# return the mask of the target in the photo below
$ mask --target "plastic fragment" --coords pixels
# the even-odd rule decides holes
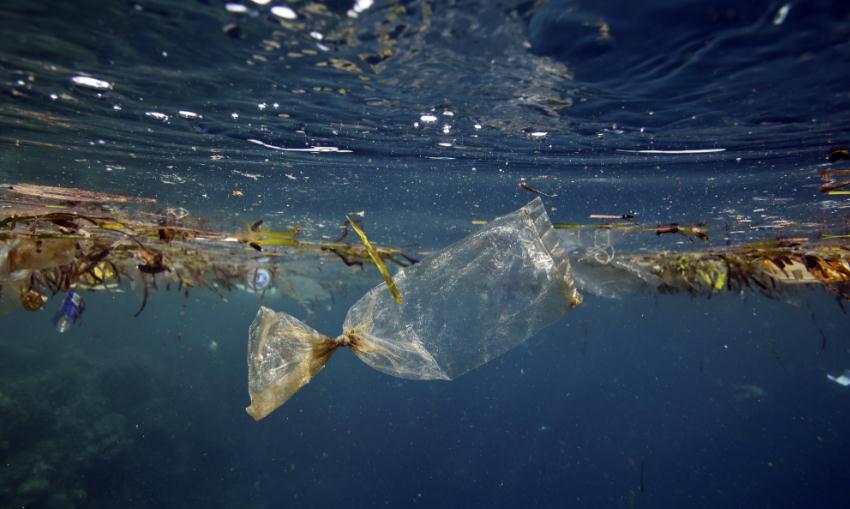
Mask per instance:
[[[256,292],[260,292],[266,289],[271,282],[271,275],[265,268],[259,267],[246,275],[246,281],[249,288]]]
[[[826,375],[828,379],[837,383],[842,386],[846,387],[850,386],[850,368],[849,370],[844,371],[841,375],[835,376],[828,374]]]
[[[114,87],[112,84],[106,81],[86,76],[79,75],[71,78],[71,81],[76,85],[83,87],[90,88],[96,90],[110,90]]]

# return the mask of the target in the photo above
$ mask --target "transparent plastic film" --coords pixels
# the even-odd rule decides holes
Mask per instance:
[[[569,261],[547,216],[541,200],[538,198],[516,212],[496,219],[483,228],[416,265],[401,270],[394,278],[395,287],[404,299],[400,305],[385,283],[373,288],[350,308],[343,325],[343,334],[334,340],[322,335],[291,316],[262,307],[250,330],[248,359],[249,367],[249,388],[252,402],[247,411],[258,420],[287,400],[322,368],[337,347],[346,346],[374,369],[397,377],[420,380],[453,379],[507,352],[567,313],[581,301],[573,283]]]
[[[403,305],[393,305],[392,296],[383,285],[374,288],[352,306],[343,325],[344,331],[375,347],[357,353],[367,364],[382,372],[408,379],[452,379],[491,360],[523,342],[544,326],[566,314],[580,299],[574,287],[569,263],[539,197],[522,209],[492,221],[487,226],[420,263],[402,271],[395,277],[395,283],[405,300]]]
[[[277,313],[262,305],[249,329],[248,350],[248,378],[251,403],[245,410],[256,420],[261,419],[288,400],[293,394],[312,379],[323,367],[339,344],[332,339],[319,333],[299,320],[285,313]]]
[[[616,257],[617,249],[627,234],[625,229],[603,228],[592,225],[584,225],[564,223],[560,223],[555,226],[558,231],[561,244],[566,252],[572,256],[579,254],[591,258],[601,264],[609,263]]]
[[[635,293],[633,287],[642,286],[642,282],[622,266],[620,250],[625,242],[631,223],[617,223],[605,226],[561,223],[555,225],[562,245],[569,256],[576,286],[586,293],[611,298],[617,298],[625,294]]]
[[[652,291],[661,284],[661,280],[648,268],[624,257],[602,261],[593,256],[571,256],[571,262],[574,272],[576,284],[584,293],[606,298],[619,299],[632,294],[648,292]]]

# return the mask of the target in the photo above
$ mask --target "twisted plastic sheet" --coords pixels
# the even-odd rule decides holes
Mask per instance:
[[[373,288],[350,308],[343,325],[343,334],[334,340],[322,335],[290,315],[261,308],[249,332],[249,387],[252,403],[246,410],[258,420],[282,404],[321,370],[336,347],[348,346],[365,362],[375,369],[394,376],[410,379],[452,379],[493,359],[513,348],[568,312],[581,301],[572,278],[569,261],[549,220],[541,200],[537,199],[515,212],[496,219],[483,228],[416,265],[402,270],[393,279],[405,302],[397,305],[385,283]]]

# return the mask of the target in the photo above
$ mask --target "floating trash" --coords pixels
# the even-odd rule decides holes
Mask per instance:
[[[169,120],[169,116],[166,114],[160,112],[152,111],[148,111],[150,112],[145,112],[145,116],[164,122],[166,122]]]
[[[33,289],[30,289],[21,291],[21,303],[24,308],[29,311],[38,311],[43,309],[48,299],[45,295],[38,291]]]
[[[271,144],[268,144],[259,140],[253,139],[247,139],[248,142],[271,149],[286,152],[297,152],[320,153],[350,153],[353,151],[332,146],[315,146],[307,148],[293,148],[276,146]]]
[[[247,276],[247,287],[256,292],[261,292],[267,288],[271,282],[271,276],[268,270],[262,268],[258,268],[251,272]]]
[[[82,296],[74,290],[69,290],[64,298],[60,307],[54,316],[53,321],[54,326],[57,332],[64,333],[71,329],[82,317],[83,312],[85,308],[84,302]]]
[[[82,87],[89,88],[97,90],[111,90],[113,87],[113,85],[107,81],[94,78],[87,76],[75,76],[70,79],[74,84]]]
[[[791,4],[789,3],[781,6],[776,13],[773,20],[773,25],[776,26],[782,25],[785,21],[791,8]]]
[[[270,11],[272,15],[287,20],[293,20],[297,19],[298,15],[294,10],[287,6],[273,6]]]
[[[669,155],[681,155],[704,154],[708,154],[725,152],[727,148],[709,148],[707,149],[679,149],[671,150],[649,149],[636,150],[624,149],[617,149],[617,152],[642,154]]]
[[[0,186],[0,201],[5,205],[0,220],[0,301],[5,312],[19,307],[34,311],[41,308],[43,297],[74,291],[122,291],[130,285],[144,295],[137,315],[144,310],[150,291],[174,289],[187,294],[190,289],[205,289],[221,296],[221,291],[247,287],[256,292],[279,290],[292,296],[296,302],[307,302],[299,293],[301,286],[291,283],[313,267],[316,272],[328,270],[328,262],[339,261],[340,272],[352,265],[365,266],[375,264],[375,256],[383,263],[403,267],[416,263],[416,259],[393,247],[359,243],[355,237],[348,240],[318,242],[298,238],[301,230],[296,226],[278,231],[269,229],[259,220],[239,231],[211,230],[207,219],[194,216],[184,208],[158,207],[155,199],[25,183]],[[320,287],[310,289],[310,294],[320,296],[328,293]],[[345,271],[348,278],[356,278],[350,271]]]
[[[247,13],[248,9],[245,5],[236,3],[226,3],[225,8],[228,12],[238,14]]]
[[[845,371],[845,372],[838,376],[832,376],[834,375],[827,374],[828,379],[846,387],[850,386],[850,369]]]
[[[516,212],[496,219],[483,228],[414,266],[403,269],[392,279],[372,289],[350,308],[343,324],[343,333],[335,338],[324,336],[289,314],[261,307],[249,331],[248,359],[250,404],[246,412],[259,421],[285,402],[320,371],[337,348],[348,347],[372,368],[397,377],[418,380],[451,380],[507,352],[571,310],[582,301],[573,283],[569,261],[547,216],[541,200],[538,198]]]

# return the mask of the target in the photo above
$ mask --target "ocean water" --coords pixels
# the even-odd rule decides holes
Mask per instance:
[[[335,239],[347,213],[361,212],[371,240],[426,255],[468,235],[480,221],[511,212],[541,193],[553,222],[587,222],[590,214],[633,214],[642,225],[707,223],[709,242],[653,234],[617,241],[616,253],[698,249],[791,236],[847,233],[848,197],[820,193],[820,169],[849,167],[826,162],[830,150],[850,144],[850,5],[840,1],[483,1],[133,1],[29,2],[6,0],[0,8],[0,180],[155,197],[162,206],[185,207],[219,229],[241,229],[257,220],[282,228],[299,225],[306,239]],[[61,295],[36,314],[20,310],[0,316],[0,507],[443,507],[846,507],[850,500],[850,390],[826,378],[850,368],[847,307],[828,292],[808,291],[789,304],[752,292],[693,297],[683,294],[627,294],[613,300],[586,293],[584,303],[521,346],[452,382],[413,382],[379,374],[346,350],[336,353],[325,370],[284,406],[259,423],[247,416],[246,334],[260,304],[291,313],[327,335],[338,334],[347,309],[382,277],[371,267],[337,276],[343,264],[330,257],[324,266],[298,268],[323,290],[297,295],[157,291],[140,314],[136,292],[86,292],[83,322],[60,336],[50,322]]]

